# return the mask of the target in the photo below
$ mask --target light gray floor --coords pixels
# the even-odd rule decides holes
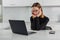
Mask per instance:
[[[35,31],[33,32],[37,32],[37,33],[26,36],[25,35],[13,34],[11,30],[12,29],[6,29],[8,30],[4,29],[0,29],[0,40],[60,40],[60,23],[56,22],[51,22],[47,24],[49,25],[47,26],[51,26],[56,33],[54,34],[50,34],[48,33],[52,30],[45,30]],[[30,28],[30,23],[26,23],[27,29],[27,30],[31,31]]]

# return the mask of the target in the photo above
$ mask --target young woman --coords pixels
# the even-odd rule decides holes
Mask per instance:
[[[31,29],[34,30],[46,30],[47,29],[51,30],[52,28],[46,26],[49,20],[49,18],[44,15],[43,12],[41,5],[38,3],[34,3],[32,6],[32,16],[30,17],[31,25]]]

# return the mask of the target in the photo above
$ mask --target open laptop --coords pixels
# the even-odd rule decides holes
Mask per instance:
[[[13,33],[21,34],[26,35],[32,34],[37,32],[28,32],[26,27],[25,22],[24,20],[9,20],[10,25]]]

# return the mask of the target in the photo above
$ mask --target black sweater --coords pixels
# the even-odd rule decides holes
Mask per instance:
[[[31,29],[34,30],[39,30],[46,27],[47,23],[48,23],[49,19],[48,17],[44,16],[44,18],[38,17],[32,18],[32,16],[30,17],[31,25]]]

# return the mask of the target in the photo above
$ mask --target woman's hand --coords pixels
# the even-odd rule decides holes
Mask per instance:
[[[42,14],[40,13],[36,16],[38,17]]]
[[[32,13],[32,17],[35,18],[36,16],[37,15],[33,15]]]
[[[41,9],[38,15],[37,13],[37,17],[39,17],[42,13]]]

